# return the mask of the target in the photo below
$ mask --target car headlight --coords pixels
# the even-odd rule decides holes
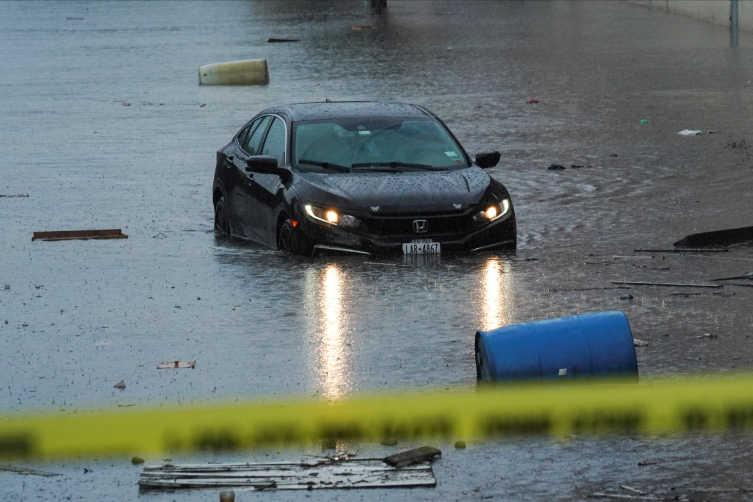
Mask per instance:
[[[360,220],[352,215],[342,214],[337,210],[333,208],[326,209],[308,204],[304,206],[307,214],[313,219],[317,221],[336,226],[354,228],[360,226]]]
[[[509,199],[504,199],[498,203],[489,204],[486,208],[473,216],[474,222],[481,223],[488,223],[496,220],[502,217],[508,213],[510,208],[510,203]]]

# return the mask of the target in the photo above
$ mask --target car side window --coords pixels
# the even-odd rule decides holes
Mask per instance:
[[[242,147],[245,143],[249,133],[253,127],[253,123],[252,125],[245,128],[238,134],[238,144]]]
[[[275,118],[274,122],[270,128],[262,149],[261,155],[268,155],[278,159],[278,165],[284,165],[285,151],[285,140],[286,136],[285,131],[286,130],[284,122],[279,118]]]
[[[260,148],[260,144],[268,124],[271,119],[270,115],[259,119],[251,125],[251,131],[248,135],[242,147],[245,152],[252,156],[261,154],[259,152]]]

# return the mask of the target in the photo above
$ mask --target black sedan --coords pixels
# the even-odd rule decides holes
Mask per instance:
[[[440,118],[421,106],[381,102],[330,102],[287,105],[268,109],[258,114],[237,133],[230,143],[218,150],[213,189],[216,231],[274,247],[286,252],[309,256],[322,250],[365,254],[388,253],[434,253],[450,251],[474,252],[491,248],[516,248],[516,224],[513,206],[506,187],[482,171],[499,163],[500,152],[480,152],[473,161]]]

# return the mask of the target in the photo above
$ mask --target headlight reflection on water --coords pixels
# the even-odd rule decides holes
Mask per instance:
[[[311,363],[324,397],[333,400],[342,399],[352,386],[351,377],[348,370],[350,355],[350,348],[348,344],[349,331],[348,320],[343,303],[347,276],[336,264],[329,264],[324,269],[310,268],[306,270],[306,298],[308,318],[315,322],[311,327],[312,339]]]
[[[489,257],[481,270],[480,279],[481,284],[480,291],[482,296],[480,303],[480,313],[481,329],[485,331],[510,324],[513,318],[512,313],[513,307],[512,275],[510,271],[510,265],[507,261],[503,261],[496,257]]]

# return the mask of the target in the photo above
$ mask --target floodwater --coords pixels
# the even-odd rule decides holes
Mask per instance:
[[[626,290],[607,289],[613,280],[699,282],[753,271],[753,249],[745,245],[712,255],[634,254],[634,249],[662,249],[693,232],[751,225],[753,163],[746,148],[731,148],[751,131],[753,36],[743,31],[734,49],[727,28],[619,2],[388,2],[387,10],[372,9],[367,1],[339,2],[0,2],[0,195],[28,194],[29,198],[0,198],[0,286],[0,341],[0,411],[75,410],[299,396],[338,400],[360,391],[475,386],[474,331],[530,320],[615,309],[626,312],[635,336],[650,343],[637,351],[641,376],[734,371],[753,368],[751,288],[726,286],[722,289],[632,287],[633,301],[619,300]],[[270,105],[325,100],[391,99],[425,105],[445,120],[469,152],[497,148],[504,158],[490,173],[510,189],[518,216],[519,250],[437,258],[290,257],[262,247],[215,237],[210,193],[215,153],[251,116]],[[693,488],[752,486],[750,437],[744,434],[655,440],[633,437],[534,439],[471,443],[466,451],[441,443],[445,456],[435,464],[437,489],[238,494],[238,499],[462,499],[481,498],[574,500],[624,484],[661,494],[691,494]],[[33,464],[65,476],[44,478],[0,472],[0,498],[18,500],[135,500],[139,469],[123,458]],[[204,63],[266,57],[271,81],[266,87],[199,87],[196,68]],[[110,241],[31,242],[32,231],[122,227],[129,239]],[[197,454],[178,461],[298,458],[321,451],[288,450],[235,454]],[[217,500],[217,491],[139,495],[148,500]],[[342,447],[366,455],[384,455],[400,448],[350,444]],[[156,370],[159,361],[197,360],[194,370]],[[717,132],[687,138],[675,134],[685,128]],[[703,498],[737,500],[742,494],[705,494]],[[301,39],[298,43],[267,44],[269,37]],[[659,458],[674,461],[643,467],[637,462]],[[552,162],[568,166],[563,172],[545,169]],[[716,340],[695,338],[702,333],[719,334]]]

